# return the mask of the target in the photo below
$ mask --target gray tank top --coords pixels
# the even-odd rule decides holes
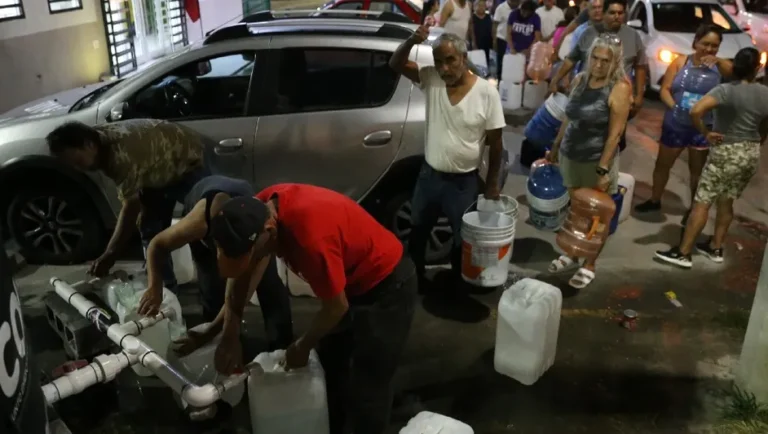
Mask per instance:
[[[608,83],[602,87],[593,89],[586,85],[576,89],[572,92],[565,110],[566,116],[570,122],[567,128],[559,151],[569,159],[581,162],[591,162],[600,160],[608,133],[610,110],[608,103],[611,87]]]
[[[219,193],[225,193],[231,197],[248,196],[254,197],[255,193],[251,185],[247,181],[218,175],[212,175],[204,178],[197,182],[185,197],[183,211],[185,217],[201,199],[206,201],[205,213],[208,229],[203,241],[208,246],[214,246],[209,238],[210,222],[210,209],[212,200],[215,195]]]

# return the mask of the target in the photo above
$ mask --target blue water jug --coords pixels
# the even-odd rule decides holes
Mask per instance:
[[[664,126],[676,130],[692,127],[692,122],[690,116],[690,109],[705,95],[712,89],[720,83],[721,75],[715,70],[711,68],[702,66],[698,67],[689,66],[680,73],[681,89],[672,96],[676,102],[675,108],[666,112],[664,119]]]
[[[526,196],[530,209],[530,219],[533,226],[539,230],[556,231],[561,227],[567,215],[569,199],[568,190],[563,184],[563,178],[557,166],[548,164],[534,170],[528,178]]]
[[[619,186],[619,191],[615,194],[611,196],[616,206],[616,210],[614,215],[610,223],[609,230],[609,234],[613,234],[617,229],[619,223],[619,219],[625,196],[627,190],[626,187]]]
[[[568,99],[565,95],[557,93],[550,96],[538,109],[526,126],[524,130],[524,135],[527,140],[541,149],[551,147],[557,135],[565,115],[564,112]]]

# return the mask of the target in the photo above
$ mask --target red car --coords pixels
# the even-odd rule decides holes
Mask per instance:
[[[321,7],[320,9],[362,10],[367,11],[376,11],[396,13],[407,17],[416,24],[420,23],[421,17],[421,8],[408,0],[332,0]]]

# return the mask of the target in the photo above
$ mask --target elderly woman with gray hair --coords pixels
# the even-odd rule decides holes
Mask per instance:
[[[417,267],[421,293],[427,289],[424,278],[426,243],[441,211],[447,216],[453,230],[454,242],[451,257],[452,271],[457,279],[461,269],[461,242],[460,231],[463,215],[474,203],[480,192],[478,171],[486,146],[489,151],[489,164],[484,194],[487,198],[496,199],[500,196],[501,181],[500,177],[503,157],[502,128],[506,125],[499,93],[493,84],[469,72],[466,40],[450,33],[442,33],[432,45],[434,66],[421,66],[408,59],[410,51],[428,38],[428,26],[420,26],[413,35],[396,50],[390,61],[390,66],[397,72],[408,78],[424,92],[426,100],[425,160],[419,172],[411,202],[412,229],[409,244],[410,254]]]
[[[552,163],[559,164],[565,186],[572,192],[580,188],[594,188],[614,195],[618,190],[619,141],[626,126],[632,102],[632,86],[622,65],[623,54],[620,40],[615,35],[601,34],[592,44],[588,53],[588,62],[585,71],[576,76],[571,86],[570,98],[565,111],[567,119],[563,123],[548,158]],[[578,289],[586,287],[595,277],[595,259],[585,262],[568,282],[571,286]],[[553,261],[549,268],[549,272],[558,272],[577,263],[579,259],[563,255]]]

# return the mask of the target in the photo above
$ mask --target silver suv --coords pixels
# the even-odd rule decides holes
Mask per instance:
[[[185,124],[212,140],[207,157],[214,171],[250,181],[257,190],[280,181],[306,183],[328,187],[354,198],[404,240],[410,231],[409,200],[423,156],[425,110],[423,94],[408,81],[397,76],[387,65],[392,52],[417,26],[388,20],[387,14],[340,11],[335,12],[293,11],[289,13],[269,12],[254,15],[240,23],[214,31],[201,43],[184,49],[124,79],[73,90],[22,106],[0,117],[0,204],[6,212],[7,228],[29,262],[77,263],[99,254],[119,208],[114,184],[102,174],[80,173],[58,164],[48,153],[44,138],[56,125],[73,120],[94,124],[138,117],[159,118]],[[428,260],[439,261],[449,252],[452,231],[444,218],[436,227],[428,251]],[[422,44],[411,55],[420,64],[432,63],[431,48]]]

